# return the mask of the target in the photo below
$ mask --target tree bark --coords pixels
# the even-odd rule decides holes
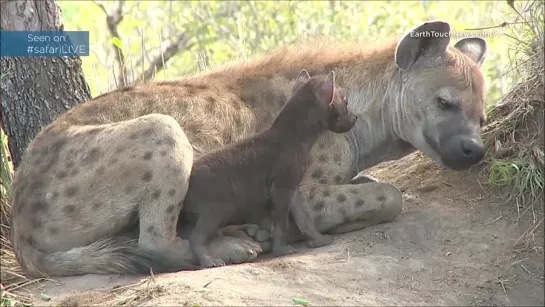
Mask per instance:
[[[84,78],[81,66],[81,58],[77,57],[4,57],[0,58],[1,79],[0,83],[1,95],[1,114],[0,123],[9,139],[9,147],[15,168],[20,163],[24,150],[41,129],[50,123],[59,115],[65,112],[74,106],[91,98],[89,87]],[[63,31],[64,27],[62,23],[60,10],[54,0],[0,1],[0,30],[5,31]]]

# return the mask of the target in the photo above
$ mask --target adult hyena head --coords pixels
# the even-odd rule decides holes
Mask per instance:
[[[395,62],[401,70],[402,90],[397,102],[395,111],[397,118],[403,118],[398,128],[404,139],[438,163],[453,170],[466,169],[480,161],[484,155],[484,148],[480,133],[481,127],[485,120],[485,85],[480,69],[486,55],[486,42],[479,38],[468,38],[460,40],[452,47],[448,47],[450,40],[450,27],[448,23],[437,21],[423,24],[405,35],[398,44],[395,55]]]

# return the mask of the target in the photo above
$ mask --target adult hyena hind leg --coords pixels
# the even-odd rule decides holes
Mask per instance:
[[[317,230],[323,233],[340,234],[362,229],[370,226],[393,221],[401,212],[403,204],[402,193],[394,186],[388,183],[374,182],[362,184],[332,185],[316,185],[309,189],[302,191],[303,203],[312,217],[313,217]]]
[[[125,201],[138,203],[139,229],[138,246],[142,249],[158,254],[165,263],[161,263],[157,269],[175,271],[183,269],[188,263],[198,263],[187,240],[183,240],[177,233],[177,223],[186,193],[193,161],[193,154],[192,147],[178,123],[170,116],[158,114],[150,114],[123,123],[117,126],[119,138],[115,147],[123,147],[126,155],[117,157],[111,165],[123,179],[120,182]],[[240,238],[217,238],[207,246],[212,253],[226,263],[241,263],[255,259],[261,250],[257,244]]]
[[[131,121],[123,126],[129,131],[127,139],[129,152],[132,156],[143,158],[139,164],[129,163],[123,165],[121,172],[129,172],[125,178],[131,178],[125,189],[133,190],[138,199],[139,229],[138,246],[143,249],[161,253],[172,267],[166,269],[171,270],[180,270],[188,263],[199,263],[193,253],[188,240],[183,240],[177,233],[177,224],[179,216],[189,185],[189,179],[193,162],[193,151],[190,143],[179,124],[170,116],[158,114],[150,114]],[[218,238],[209,244],[209,248],[215,255],[226,263],[239,263],[254,260],[261,251],[259,247],[246,240],[241,239],[231,240],[223,238]]]
[[[126,180],[119,182],[130,200],[139,204],[138,208],[139,226],[138,246],[142,249],[166,255],[172,255],[179,258],[180,264],[193,261],[188,243],[177,236],[176,229],[177,221],[187,189],[193,161],[193,149],[182,129],[175,119],[169,116],[160,114],[150,114],[125,122],[118,128],[123,136],[117,143],[118,148],[125,147],[124,157],[120,154],[114,165]]]

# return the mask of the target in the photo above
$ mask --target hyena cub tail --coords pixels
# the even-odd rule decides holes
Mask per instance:
[[[26,242],[19,242],[26,246],[20,246],[16,253],[27,274],[33,277],[82,275],[87,274],[144,274],[173,272],[185,270],[195,270],[200,268],[187,260],[182,259],[178,256],[143,249],[137,246],[137,240],[127,237],[117,237],[96,241],[86,246],[77,247],[66,251],[61,251],[48,254],[36,249]]]

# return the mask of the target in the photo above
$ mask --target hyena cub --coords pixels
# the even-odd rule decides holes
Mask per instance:
[[[293,88],[293,95],[276,118],[270,128],[241,141],[202,156],[194,162],[189,182],[189,188],[184,202],[183,211],[198,216],[196,225],[189,238],[193,251],[203,267],[223,266],[223,261],[210,255],[205,248],[207,241],[222,227],[228,224],[244,223],[257,220],[266,213],[271,214],[272,226],[272,253],[278,256],[296,252],[294,248],[286,244],[285,233],[287,231],[290,209],[295,212],[294,219],[297,225],[315,247],[325,245],[331,242],[331,238],[320,234],[303,210],[298,210],[298,189],[309,160],[309,151],[319,136],[328,130],[338,133],[348,132],[355,124],[357,116],[347,110],[347,100],[342,89],[335,87],[335,73],[311,78],[306,70],[302,70]]]

